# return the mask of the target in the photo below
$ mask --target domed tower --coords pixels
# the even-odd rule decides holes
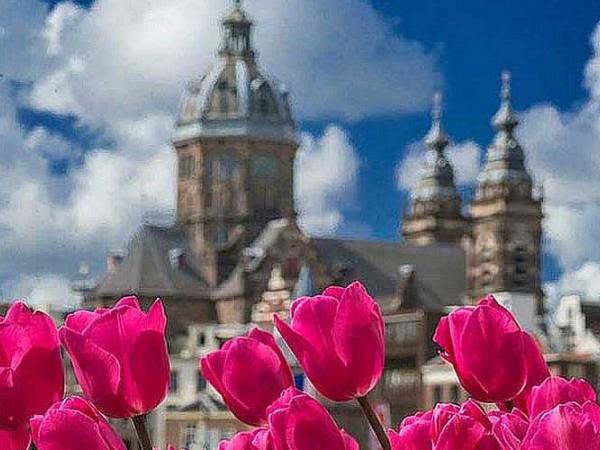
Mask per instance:
[[[471,265],[472,293],[473,300],[489,293],[494,293],[518,314],[520,309],[526,321],[530,323],[541,308],[541,270],[542,200],[535,196],[532,179],[526,168],[524,151],[514,134],[519,122],[511,104],[510,73],[504,71],[502,75],[501,106],[491,121],[497,131],[493,143],[488,149],[486,163],[479,176],[475,196],[470,209],[473,222],[473,252]]]
[[[432,115],[432,125],[424,140],[427,147],[426,161],[422,176],[412,193],[411,205],[403,220],[402,233],[404,239],[407,243],[415,245],[429,245],[435,243],[460,243],[464,235],[466,222],[461,212],[461,198],[455,184],[453,167],[444,152],[449,144],[449,138],[442,128],[442,99],[439,93],[434,96],[434,105]]]
[[[173,142],[178,158],[178,181],[177,222],[187,230],[196,253],[210,266],[213,261],[213,281],[218,282],[227,271],[219,268],[228,258],[233,265],[239,255],[231,254],[233,249],[240,249],[256,238],[269,221],[294,215],[293,182],[293,164],[298,145],[295,122],[292,115],[286,87],[259,69],[252,43],[252,24],[238,0],[232,10],[222,21],[223,37],[216,65],[203,76],[189,83],[183,95],[176,131]]]

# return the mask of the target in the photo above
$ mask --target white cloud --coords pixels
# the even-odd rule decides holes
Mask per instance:
[[[70,23],[76,20],[81,13],[83,11],[73,3],[67,1],[56,5],[51,14],[49,14],[46,20],[46,25],[43,31],[43,35],[47,44],[47,53],[50,55],[57,55],[61,53],[62,49],[62,37],[65,27]]]
[[[598,298],[598,268],[600,264],[600,230],[597,225],[600,214],[600,153],[598,145],[600,141],[600,23],[592,36],[594,54],[587,66],[585,73],[585,84],[589,91],[589,98],[582,104],[569,111],[562,111],[550,104],[537,105],[522,114],[522,125],[519,131],[521,140],[527,151],[528,163],[536,179],[543,184],[545,196],[545,230],[548,237],[550,249],[565,272],[563,279],[549,286],[552,296],[576,289]]]
[[[46,274],[39,276],[23,276],[15,280],[2,284],[3,298],[10,301],[27,299],[28,304],[40,307],[53,307],[76,306],[81,301],[80,296],[71,289],[71,283],[68,279],[61,275]]]
[[[205,71],[211,63],[220,38],[219,20],[231,5],[231,0],[204,2],[192,0],[97,0],[91,9],[83,12],[68,4],[52,11],[44,30],[49,52],[54,56],[55,66],[38,82],[32,98],[33,105],[59,113],[72,112],[95,124],[148,113],[173,111],[184,84],[189,78]],[[392,28],[368,3],[361,0],[297,0],[282,2],[275,0],[258,0],[247,5],[257,24],[256,38],[261,60],[270,72],[291,85],[301,117],[338,117],[356,119],[371,115],[410,112],[421,109],[427,104],[434,86],[440,78],[436,68],[437,57],[420,44],[397,35]],[[68,101],[56,100],[66,96]]]
[[[462,186],[468,185],[474,183],[480,170],[480,161],[481,149],[474,141],[465,141],[460,143],[451,145],[446,151],[449,159],[453,166],[455,174],[455,181],[457,185]],[[398,188],[404,190],[410,190],[415,187],[422,175],[427,155],[425,147],[422,142],[412,142],[407,148],[405,155],[398,165],[396,171]]]
[[[552,283],[547,286],[547,291],[549,296],[554,306],[561,296],[572,294],[578,294],[587,299],[600,300],[600,263],[594,262],[586,262],[579,269],[566,273],[561,279],[556,282]]]
[[[295,187],[297,207],[300,215],[300,223],[304,230],[310,233],[320,235],[335,233],[344,223],[343,212],[353,208],[353,198],[356,187],[359,164],[357,153],[345,131],[336,126],[330,125],[321,137],[317,138],[305,132],[302,137],[302,145],[297,155],[295,170]]]

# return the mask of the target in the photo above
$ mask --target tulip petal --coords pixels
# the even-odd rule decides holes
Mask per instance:
[[[116,302],[112,309],[113,309],[121,307],[130,307],[138,310],[142,310],[141,309],[138,298],[135,296],[127,296],[122,298],[117,302]]]
[[[290,386],[292,381],[288,378],[282,379],[281,360],[270,348],[261,343],[251,339],[240,338],[228,349],[223,374],[223,384],[227,386],[228,393],[236,402],[244,405],[245,417],[244,422],[254,425],[263,425],[267,423],[266,409],[272,402],[278,398],[282,390]],[[255,364],[247,364],[247,355],[253,355],[259,363]],[[253,413],[251,417],[249,413]]]
[[[128,417],[129,412],[123,408],[122,403],[118,398],[118,394],[121,377],[120,373],[121,369],[119,361],[111,354],[97,345],[89,339],[63,326],[60,331],[60,338],[70,355],[76,377],[85,393],[94,393],[94,401],[99,408],[112,417]]]
[[[293,383],[293,374],[285,356],[277,344],[273,335],[255,326],[248,335],[249,338],[256,340],[266,345],[275,352],[279,359],[281,363],[281,373],[283,373],[289,378],[285,382],[290,385]],[[289,383],[286,382],[289,380]]]
[[[164,307],[162,300],[156,300],[152,305],[149,310],[144,320],[144,328],[148,330],[152,330],[156,331],[160,333],[164,333],[166,329],[167,319]]]
[[[329,357],[320,350],[313,347],[311,343],[306,340],[304,336],[297,332],[276,315],[274,317],[275,326],[289,347],[301,364],[312,384],[324,395],[334,401],[347,401],[353,398],[352,394],[354,390],[345,368],[335,355]]]
[[[4,430],[0,429],[0,449],[5,450],[28,450],[30,443],[30,437],[29,433],[26,428],[20,428],[13,431]]]
[[[379,307],[369,295],[360,283],[353,283],[345,290],[338,309],[334,325],[334,339],[336,352],[347,369],[347,372],[352,374],[353,379],[358,388],[354,395],[358,396],[364,396],[372,389],[379,379],[383,371],[385,355],[384,328],[383,320]]]
[[[81,334],[86,330],[89,325],[99,316],[97,313],[85,310],[81,310],[68,315],[65,321],[65,326]]]
[[[35,347],[27,353],[14,373],[14,378],[16,382],[15,389],[21,405],[20,411],[23,415],[21,422],[27,422],[32,416],[46,412],[49,407],[63,397],[64,391],[64,366],[59,352]]]
[[[147,412],[153,409],[164,400],[168,392],[168,383],[164,382],[170,378],[170,368],[167,347],[164,335],[155,331],[143,331],[135,341],[128,355],[128,370],[123,371],[120,389],[123,399],[128,402],[134,411]]]

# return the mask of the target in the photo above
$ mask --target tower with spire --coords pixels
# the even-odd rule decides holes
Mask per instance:
[[[493,292],[510,303],[509,307],[528,309],[527,315],[541,308],[541,274],[542,200],[535,195],[532,179],[526,167],[524,151],[514,134],[519,122],[511,103],[511,74],[505,70],[502,75],[501,103],[499,109],[492,119],[496,134],[487,152],[486,162],[477,182],[475,196],[470,207],[470,212],[473,224],[472,233],[473,244],[469,274],[472,287],[472,296],[474,300],[487,293]]]
[[[259,68],[252,40],[253,24],[239,0],[235,0],[232,8],[222,21],[223,35],[216,64],[204,75],[188,84],[183,95],[173,144],[177,154],[178,170],[177,223],[186,230],[197,257],[206,263],[209,282],[217,285],[237,262],[242,249],[255,239],[270,220],[294,216],[293,177],[293,163],[298,145],[295,122],[292,115],[286,87]]]
[[[432,125],[424,140],[427,149],[426,160],[421,177],[412,193],[411,203],[403,220],[402,235],[405,242],[414,245],[428,245],[434,243],[460,243],[465,233],[466,222],[461,212],[461,198],[455,184],[453,168],[445,152],[450,142],[449,138],[442,127],[442,97],[440,93],[436,93],[433,100]]]

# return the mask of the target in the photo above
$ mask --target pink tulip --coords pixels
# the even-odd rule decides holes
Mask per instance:
[[[470,399],[461,406],[450,404],[438,404],[433,410],[406,418],[401,424],[398,432],[391,430],[389,434],[393,450],[428,450],[435,449],[454,450],[458,449],[471,450],[503,450],[504,448],[493,431],[493,421],[479,405]]]
[[[270,433],[267,429],[260,428],[252,431],[241,432],[237,434],[229,441],[222,441],[219,445],[218,450],[275,450],[272,445]]]
[[[385,354],[384,327],[383,319],[379,306],[368,294],[362,284],[355,282],[346,288],[330,287],[320,295],[313,297],[303,297],[295,301],[291,308],[291,326],[282,321],[279,317],[275,316],[275,324],[280,333],[301,364],[313,385],[325,396],[334,401],[346,401],[356,397],[365,396],[375,386],[382,374]]]
[[[42,416],[35,416],[31,421],[32,434],[34,443],[39,450],[126,450],[125,445],[101,414],[96,409],[91,403],[79,397],[70,397],[54,405]]]
[[[56,327],[51,318],[45,313],[39,311],[33,312],[23,303],[15,303],[8,311],[6,317],[0,317],[0,427],[9,430],[18,430],[26,426],[33,415],[43,413],[54,403],[62,398],[64,391],[64,369],[60,352],[60,344]]]
[[[540,352],[538,347],[532,347],[531,336],[522,330],[510,312],[499,304],[492,296],[479,301],[478,307],[466,307],[458,309],[440,320],[433,339],[443,350],[442,357],[452,364],[462,385],[475,399],[486,402],[502,402],[511,400],[524,391],[529,381],[529,370],[527,352]],[[537,358],[542,355],[533,355]]]
[[[547,379],[541,384],[532,389],[528,404],[528,409],[529,413],[532,418],[561,404],[572,402],[582,405],[588,401],[596,402],[596,393],[593,387],[587,381],[580,379],[574,379],[568,380],[559,376],[554,376]]]
[[[491,411],[488,415],[492,424],[492,432],[504,450],[519,450],[522,442],[528,429],[529,423],[527,417],[524,413],[514,408],[512,412]]]
[[[274,448],[278,450],[359,450],[358,444],[354,439],[339,429],[331,416],[322,404],[308,395],[293,388],[288,388],[269,408],[269,427]]]
[[[600,450],[600,440],[598,436],[600,429],[598,421],[600,414],[598,405],[589,402],[582,406],[571,402],[556,407],[537,416],[532,422],[524,439],[520,450]]]
[[[136,297],[124,297],[111,309],[99,309],[94,312],[78,311],[68,316],[65,325],[60,331],[60,337],[72,360],[75,373],[83,391],[105,415],[117,418],[126,418],[147,413],[157,407],[167,395],[170,375],[170,368],[165,336],[166,318],[162,302],[157,300],[146,315],[141,309]]]
[[[30,437],[29,430],[24,427],[14,430],[6,430],[0,429],[0,449],[5,450],[25,450],[29,449],[30,443]]]
[[[433,429],[433,415],[431,411],[417,414],[406,418],[402,421],[398,432],[390,429],[389,435],[393,450],[431,450],[433,447],[433,442],[431,437],[431,433]]]
[[[244,422],[256,426],[267,425],[267,407],[280,396],[281,392],[293,385],[293,376],[290,368],[283,354],[270,333],[255,328],[245,337],[240,337],[232,339],[225,343],[221,349],[213,352],[201,359],[200,365],[203,376],[216,388],[233,414]]]

